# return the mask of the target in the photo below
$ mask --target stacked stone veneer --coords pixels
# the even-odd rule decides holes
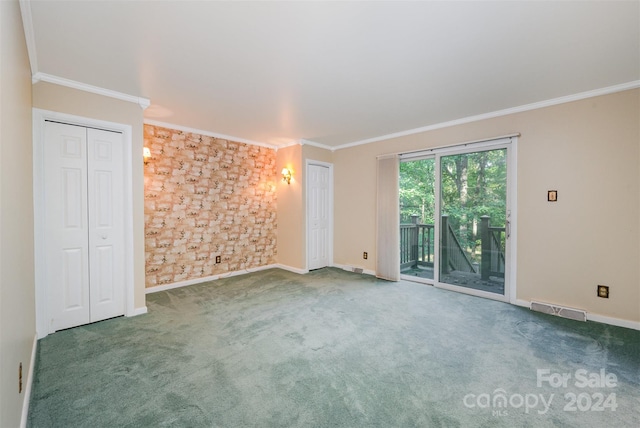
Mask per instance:
[[[276,263],[276,219],[275,150],[262,147],[149,125],[144,125],[145,146],[150,148],[152,157],[145,167],[145,237],[146,283],[147,287],[201,278]],[[216,264],[216,256],[221,256],[221,263]]]

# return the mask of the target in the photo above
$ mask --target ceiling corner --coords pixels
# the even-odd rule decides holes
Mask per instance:
[[[35,35],[31,10],[31,0],[19,0],[19,4],[22,18],[24,35],[29,59],[32,77],[38,73],[37,54],[35,39]]]

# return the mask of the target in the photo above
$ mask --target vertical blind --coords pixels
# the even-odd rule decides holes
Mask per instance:
[[[388,155],[390,156],[379,157],[377,163],[377,204],[376,245],[376,277],[387,280],[394,281],[400,281],[399,223],[399,155]]]

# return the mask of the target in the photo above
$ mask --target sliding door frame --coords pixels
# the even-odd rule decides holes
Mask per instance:
[[[514,304],[516,303],[516,272],[517,250],[517,146],[519,134],[498,138],[413,152],[400,155],[400,161],[405,162],[433,158],[435,163],[434,172],[435,202],[434,237],[434,279],[419,278],[408,275],[401,275],[401,279],[433,285],[440,288]],[[507,167],[506,218],[507,224],[505,225],[507,232],[505,254],[505,282],[504,295],[444,283],[440,282],[441,212],[441,158],[445,156],[494,150],[495,149],[506,149]]]
[[[405,157],[401,154],[400,159],[400,163],[432,159],[434,160],[434,197],[434,242],[434,258],[433,262],[434,266],[434,278],[424,278],[417,276],[402,274],[400,275],[401,279],[413,282],[422,283],[434,286],[438,279],[439,269],[438,270],[440,256],[439,253],[439,240],[440,222],[436,221],[438,217],[440,203],[439,201],[440,175],[435,152],[415,155]]]

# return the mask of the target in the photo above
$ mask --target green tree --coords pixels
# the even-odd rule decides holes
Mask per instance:
[[[491,225],[497,227],[504,227],[506,215],[506,149],[493,150],[441,157],[442,185],[442,211],[449,216],[449,222],[456,234],[461,244],[473,258],[477,258],[480,244],[478,228],[480,224],[482,216],[489,216]]]
[[[482,216],[489,216],[491,225],[497,227],[504,227],[506,218],[506,149],[491,150],[441,157],[441,205],[442,213],[448,215],[450,224],[462,246],[473,259],[479,258],[480,233],[479,228]],[[400,162],[400,211],[402,223],[409,223],[412,215],[418,215],[420,223],[433,224],[435,220],[435,158],[412,161]]]
[[[411,223],[411,215],[418,215],[418,222],[424,224],[433,224],[435,217],[434,209],[435,209],[435,159],[423,159],[414,161],[404,162],[400,162],[400,213],[401,223]]]

